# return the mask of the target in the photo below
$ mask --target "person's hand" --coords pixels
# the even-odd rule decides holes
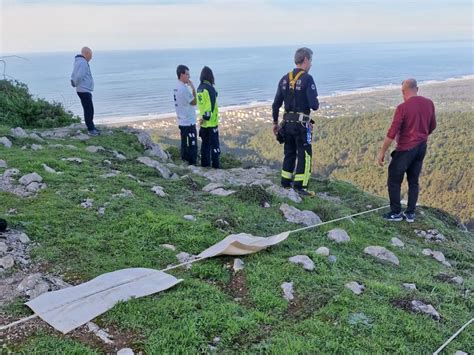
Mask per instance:
[[[194,91],[194,86],[191,80],[189,78],[187,83]]]
[[[274,136],[275,134],[276,136],[279,128],[278,123],[273,123],[273,127],[272,128]]]
[[[385,155],[386,154],[382,151],[381,151],[378,153],[377,162],[380,167],[382,167],[384,166]]]
[[[308,127],[309,127],[311,132],[313,132],[313,124],[310,122],[308,122]]]
[[[201,118],[199,118],[198,121],[199,126],[202,126],[203,123],[203,119]]]

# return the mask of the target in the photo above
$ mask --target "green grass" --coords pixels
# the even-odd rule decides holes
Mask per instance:
[[[280,354],[326,352],[351,353],[425,353],[433,351],[473,315],[473,298],[464,291],[474,288],[473,271],[474,245],[472,235],[458,231],[452,219],[437,210],[422,208],[424,214],[413,224],[388,224],[376,213],[354,218],[354,223],[347,220],[291,235],[285,242],[259,253],[242,257],[247,267],[235,276],[231,270],[233,257],[220,257],[195,264],[191,270],[176,269],[170,273],[185,280],[170,290],[154,295],[121,303],[94,321],[137,336],[132,348],[151,354],[207,352],[215,337],[220,337],[217,352],[261,353],[266,352]],[[22,229],[40,246],[33,249],[33,261],[43,263],[49,272],[60,274],[69,282],[86,281],[103,273],[128,267],[146,267],[160,269],[176,262],[175,253],[159,246],[164,243],[174,244],[180,251],[196,254],[230,234],[244,232],[259,236],[268,236],[299,227],[284,220],[278,206],[285,201],[269,196],[257,188],[239,188],[236,194],[226,197],[217,197],[200,191],[207,181],[191,174],[188,179],[166,180],[159,177],[156,171],[137,162],[136,158],[144,154],[135,136],[116,130],[112,134],[90,139],[87,143],[69,140],[48,141],[77,146],[77,150],[51,148],[44,144],[44,149],[36,152],[20,149],[31,142],[25,139],[12,139],[14,147],[10,149],[0,148],[0,157],[23,174],[35,171],[41,174],[49,187],[34,198],[22,198],[1,192],[0,218],[6,218],[13,227]],[[332,180],[313,180],[311,188],[342,198],[340,205],[319,198],[307,199],[296,207],[314,211],[325,221],[386,204],[385,200],[364,193],[350,184]],[[62,336],[36,332],[24,341],[7,345],[11,349],[28,353],[99,353],[103,350]],[[420,255],[423,248],[439,249],[455,265],[450,272],[463,277],[466,283],[461,286],[441,282],[434,276],[447,269],[433,259]],[[417,298],[431,303],[442,316],[441,322],[395,307],[393,300]],[[400,268],[381,264],[363,254],[363,249],[370,245],[385,246],[400,258]],[[446,243],[432,245],[416,237],[413,229],[438,229],[449,239]],[[449,354],[456,350],[473,351],[474,338],[471,326],[449,346]],[[307,254],[316,263],[316,270],[310,273],[286,260],[296,254]],[[327,240],[326,233],[334,227],[344,228],[351,237],[350,243],[339,245]],[[122,152],[128,160],[119,161],[109,152],[87,153],[86,145],[97,145]],[[289,303],[283,299],[280,285],[287,281],[294,282],[296,301]],[[2,311],[18,318],[26,314],[19,299]],[[364,293],[358,297],[343,287],[350,281],[357,281],[367,286]],[[338,258],[334,264],[315,254],[315,250],[324,244]],[[370,324],[350,324],[349,319],[354,313],[364,313]],[[169,196],[160,199],[150,190],[153,185],[161,185]],[[134,198],[111,198],[123,188],[133,191]],[[389,240],[396,236],[405,241],[404,249],[392,247]],[[43,172],[42,162],[65,174],[54,175]],[[107,179],[99,177],[113,168],[121,171],[120,175]],[[79,205],[86,198],[94,198],[94,207],[86,210]],[[216,219],[225,219],[230,225],[223,231],[215,226]],[[400,287],[403,282],[415,282],[418,290],[410,291]],[[83,165],[60,160],[73,156],[84,160]],[[183,220],[185,213],[197,216],[197,222]],[[245,286],[242,291],[232,287],[237,278]],[[0,136],[8,135],[9,129],[0,126]],[[104,216],[97,215],[97,209],[106,206]],[[11,216],[5,213],[15,207],[19,213]],[[271,208],[261,208],[263,200],[270,202]],[[126,174],[133,174],[142,184],[130,178]],[[112,162],[111,167],[103,162],[106,158]]]

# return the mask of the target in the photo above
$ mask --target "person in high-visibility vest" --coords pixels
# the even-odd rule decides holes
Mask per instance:
[[[308,73],[312,65],[312,59],[313,53],[311,49],[304,47],[297,50],[294,57],[296,68],[292,70],[280,80],[275,98],[272,106],[273,122],[273,132],[279,141],[284,143],[284,157],[281,175],[281,183],[284,188],[294,188],[301,196],[313,196],[315,192],[307,191],[311,170],[312,150],[311,146],[312,136],[312,126],[314,122],[310,117],[311,110],[316,111],[319,107],[318,95],[315,83],[312,76]],[[284,111],[283,120],[281,127],[278,123],[279,110],[284,103]]]
[[[215,82],[213,72],[209,67],[205,66],[201,71],[200,80],[200,84],[197,90],[197,103],[200,114],[200,124],[199,135],[202,139],[201,150],[201,167],[207,167],[211,166],[214,168],[220,168],[219,157],[221,152],[220,150],[218,126],[219,122],[219,118],[217,100],[218,93],[214,87]]]

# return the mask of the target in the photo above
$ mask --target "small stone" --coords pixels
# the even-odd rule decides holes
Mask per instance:
[[[32,183],[32,182],[36,182],[40,183],[44,180],[43,179],[40,175],[35,172],[22,176],[19,180],[19,181],[22,185],[26,186]]]
[[[456,284],[461,285],[464,283],[464,279],[463,278],[459,276],[456,276],[450,279],[451,282]]]
[[[212,341],[214,345],[215,344],[217,345],[221,340],[221,338],[219,337],[214,337]]]
[[[81,205],[82,207],[87,209],[92,207],[93,205],[94,200],[92,199],[87,198],[87,199],[83,201],[85,202],[82,202]]]
[[[429,315],[435,319],[438,320],[440,319],[440,314],[436,311],[432,305],[427,305],[422,302],[418,300],[413,300],[411,303],[412,309],[413,311],[418,312],[424,313]]]
[[[49,286],[47,282],[40,280],[34,287],[34,288],[26,292],[30,299],[31,300],[39,296],[44,293],[48,292],[50,287]]]
[[[64,158],[60,160],[65,161],[72,162],[80,164],[84,162],[83,161],[81,158],[75,157],[71,157],[69,158]]]
[[[27,291],[33,289],[40,279],[41,279],[42,275],[39,273],[36,273],[29,275],[24,278],[17,287],[17,290],[22,293]]]
[[[0,144],[2,144],[7,148],[11,148],[12,146],[12,142],[6,137],[0,137]]]
[[[37,182],[33,182],[26,186],[26,190],[33,193],[45,188],[46,188],[46,184],[42,184]]]
[[[112,162],[109,160],[104,160],[103,163],[108,165],[112,165]]]
[[[0,168],[7,168],[7,162],[6,164],[5,160],[1,160],[0,158]]]
[[[130,348],[124,348],[120,349],[117,353],[117,355],[134,355],[134,353],[132,349]]]
[[[372,256],[376,258],[380,261],[386,263],[390,263],[399,266],[399,261],[395,254],[383,247],[377,246],[369,246],[364,249],[364,253],[368,255]]]
[[[31,133],[29,136],[29,138],[42,142],[44,142],[44,139],[39,136],[39,135],[35,133]]]
[[[164,192],[163,187],[159,186],[155,186],[150,189],[157,195],[161,197],[164,197],[168,195]]]
[[[328,257],[328,261],[333,264],[337,261],[337,257],[335,255],[331,255]]]
[[[330,252],[330,250],[326,247],[321,247],[317,249],[315,253],[318,255],[325,256],[329,256]]]
[[[57,171],[45,164],[42,164],[42,165],[46,172],[54,174],[57,174]]]
[[[427,256],[431,256],[432,254],[432,250],[430,249],[423,249],[422,252],[423,255]]]
[[[104,215],[105,213],[106,208],[105,207],[101,207],[99,208],[97,213],[100,215]]]
[[[14,259],[12,255],[7,255],[1,258],[0,259],[0,267],[2,267],[4,269],[8,269],[14,266]]]
[[[351,290],[354,294],[358,295],[362,293],[364,290],[365,288],[366,287],[354,281],[351,282],[347,283],[346,282],[345,287]]]
[[[391,242],[392,246],[401,247],[405,246],[404,245],[404,243],[398,238],[395,237],[391,239]]]
[[[91,153],[96,153],[100,151],[106,151],[104,150],[106,149],[101,146],[95,146],[91,145],[93,146],[89,146],[86,148],[86,152],[87,151]]]
[[[178,254],[177,253],[176,257],[180,263],[186,263],[191,261],[195,259],[197,257],[195,256],[185,252],[182,252]],[[190,264],[185,265],[186,269],[189,269],[193,266]]]
[[[130,190],[122,188],[121,191],[121,193],[113,195],[113,197],[128,198],[133,198],[134,196],[133,192]]]
[[[402,284],[404,288],[414,290],[418,289],[416,287],[416,284],[412,283],[404,283]]]
[[[34,144],[32,144],[31,147],[32,150],[36,151],[41,150],[43,149],[42,145]]]
[[[282,289],[284,294],[284,298],[289,301],[293,300],[294,298],[293,291],[294,293],[293,286],[293,282],[284,282],[281,286]]]
[[[469,354],[463,351],[457,350],[454,355],[467,355]]]
[[[25,233],[21,232],[16,235],[16,239],[20,242],[24,244],[26,244],[30,243],[31,240],[30,239]]]
[[[234,272],[237,272],[244,269],[245,263],[240,259],[236,258],[235,260],[234,258],[233,268]]]
[[[266,208],[270,208],[271,206],[268,202],[264,202],[263,207]]]
[[[222,188],[218,188],[209,192],[211,193],[211,194],[224,197],[227,196],[228,196],[236,192],[237,191],[231,190],[226,190]]]
[[[197,220],[195,216],[191,215],[184,215],[183,218],[189,221],[193,221],[193,222]]]
[[[160,246],[164,248],[172,251],[176,251],[176,247],[174,245],[168,244],[161,244]]]
[[[218,228],[224,229],[228,227],[229,227],[229,223],[224,219],[217,219],[214,223],[214,225]]]
[[[116,176],[120,174],[120,171],[116,170],[112,170],[111,172],[104,174],[103,173],[100,177],[105,179],[107,178],[111,178]]]
[[[0,242],[0,254],[6,253],[8,249],[8,247],[6,243],[2,242]]]
[[[335,228],[335,229],[330,230],[327,235],[329,239],[337,243],[345,243],[350,241],[350,237],[349,236],[345,230],[339,228]]]
[[[224,187],[224,185],[220,183],[210,183],[208,184],[202,188],[202,191],[207,192],[211,192],[213,190]]]
[[[309,271],[313,271],[315,268],[314,262],[307,256],[305,255],[297,255],[292,257],[291,257],[288,259],[291,263],[298,264],[302,265],[305,270]]]

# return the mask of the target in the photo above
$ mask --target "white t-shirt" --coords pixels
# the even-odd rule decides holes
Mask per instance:
[[[188,126],[196,123],[196,113],[195,106],[190,104],[194,99],[194,97],[188,88],[188,86],[181,81],[178,80],[177,84],[174,90],[174,96],[175,108],[177,116],[178,121],[178,125],[183,126]]]

